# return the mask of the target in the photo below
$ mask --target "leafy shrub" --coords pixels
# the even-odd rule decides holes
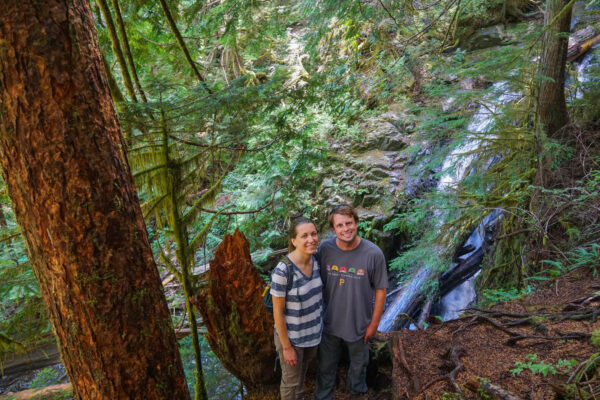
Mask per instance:
[[[36,377],[33,380],[30,385],[30,389],[36,388],[40,388],[48,386],[57,383],[59,378],[58,373],[55,369],[51,368],[45,368],[37,373]]]
[[[546,377],[549,373],[553,375],[560,371],[565,372],[569,370],[578,363],[575,359],[568,360],[560,359],[555,367],[552,363],[547,363],[543,360],[536,362],[538,358],[538,354],[529,354],[526,356],[528,361],[524,362],[519,361],[515,362],[515,367],[509,371],[515,376],[520,375],[521,372],[526,369],[530,370],[532,374],[540,374]]]

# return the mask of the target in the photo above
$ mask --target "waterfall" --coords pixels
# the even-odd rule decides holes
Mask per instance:
[[[483,219],[465,242],[461,248],[469,250],[458,257],[458,261],[451,268],[442,275],[442,280],[464,264],[468,264],[467,270],[462,273],[461,278],[466,280],[442,296],[436,308],[437,313],[445,320],[457,318],[460,312],[475,300],[474,280],[479,271],[478,267],[483,257],[486,244],[486,228],[492,227],[496,225],[501,216],[500,211],[494,210]],[[494,84],[490,92],[470,121],[467,128],[469,132],[476,134],[488,132],[493,128],[495,115],[500,111],[501,107],[522,97],[521,93],[509,90],[507,81],[502,81]],[[440,181],[439,190],[444,190],[457,184],[465,177],[471,164],[478,157],[476,150],[482,145],[481,140],[468,136],[465,144],[454,150],[444,161],[444,170],[449,170],[453,164],[457,165],[456,172],[445,174]],[[475,258],[474,262],[468,262],[471,257]],[[495,160],[490,160],[490,164]]]
[[[475,299],[474,281],[475,275],[479,273],[478,268],[469,279],[443,296],[436,308],[437,313],[445,320],[453,319],[458,317],[460,311],[468,307]],[[500,211],[495,210],[486,216],[462,247],[474,250],[470,252],[462,255],[459,257],[463,262],[475,254],[485,243],[485,228],[498,222],[494,220],[501,217]],[[588,73],[590,67],[597,58],[597,54],[592,50],[583,56],[579,62],[574,63],[577,81],[582,85],[591,80]],[[490,118],[485,118],[484,114],[479,114],[480,109],[478,114],[474,115],[469,125],[469,131],[474,132],[485,132],[492,127],[488,125],[494,120]],[[501,103],[506,100],[511,101],[510,97],[515,96],[519,94],[507,92],[498,98],[498,102]],[[583,91],[580,86],[575,93],[575,98],[580,99],[583,95]],[[471,145],[464,151],[470,151],[478,146]],[[470,158],[468,164],[474,159]]]
[[[509,91],[507,81],[502,81],[494,84],[469,122],[467,129],[471,134],[467,134],[465,141],[451,152],[444,161],[442,169],[444,173],[440,178],[436,189],[440,192],[446,192],[459,183],[471,170],[471,165],[477,156],[477,151],[483,142],[474,135],[487,132],[493,127],[494,117],[503,105],[521,97],[520,93]],[[378,330],[384,332],[388,332],[395,328],[396,316],[403,313],[409,314],[414,312],[413,308],[419,305],[421,299],[420,288],[434,272],[425,264],[417,272],[408,283],[395,297],[383,313]],[[497,221],[499,213],[492,213],[488,218],[486,226],[486,218],[471,235],[463,247],[469,246],[469,252],[460,257],[464,260],[468,260],[471,255],[479,253],[483,254],[482,247],[484,243],[486,227],[493,221]],[[438,228],[442,226],[447,217],[437,210],[435,218],[438,222]],[[461,263],[456,263],[451,270],[460,267]],[[448,295],[456,296],[451,291]]]
[[[590,78],[587,72],[594,61],[596,61],[597,56],[592,50],[583,56],[579,62],[574,63],[576,74],[577,80],[581,86],[590,81]],[[584,93],[582,88],[578,87],[574,96],[578,99],[582,98]]]

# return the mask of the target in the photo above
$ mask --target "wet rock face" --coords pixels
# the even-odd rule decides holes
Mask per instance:
[[[379,245],[389,261],[396,256],[397,240],[391,233],[384,231],[384,225],[391,220],[395,211],[404,200],[404,182],[406,163],[409,156],[401,151],[410,146],[410,126],[406,116],[400,108],[393,109],[379,116],[370,118],[360,127],[365,136],[363,140],[352,142],[336,142],[332,146],[339,159],[335,166],[324,172],[325,177],[318,193],[319,201],[327,209],[336,204],[347,203],[356,207],[360,218],[363,236]],[[323,221],[320,227],[322,232],[328,231],[327,221]]]
[[[471,51],[476,50],[483,49],[506,44],[514,39],[514,38],[505,31],[503,23],[489,27],[484,28],[472,34],[469,38],[465,40],[464,46],[466,49]]]
[[[398,151],[403,149],[410,145],[409,138],[406,131],[405,118],[401,111],[391,110],[377,117],[369,118],[361,128],[362,131],[365,132],[365,140],[355,144],[352,149],[360,151],[377,149],[383,151]]]

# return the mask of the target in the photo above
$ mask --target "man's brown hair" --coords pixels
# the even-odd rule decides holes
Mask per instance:
[[[333,207],[329,213],[328,218],[329,224],[332,229],[333,227],[333,217],[335,214],[344,215],[350,216],[354,218],[354,219],[357,224],[359,221],[358,215],[356,211],[353,207],[348,204],[340,204]]]

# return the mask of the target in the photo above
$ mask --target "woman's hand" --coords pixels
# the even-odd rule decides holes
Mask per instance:
[[[297,355],[293,347],[290,346],[289,348],[283,350],[284,361],[290,365],[291,366],[295,366],[297,362]]]

